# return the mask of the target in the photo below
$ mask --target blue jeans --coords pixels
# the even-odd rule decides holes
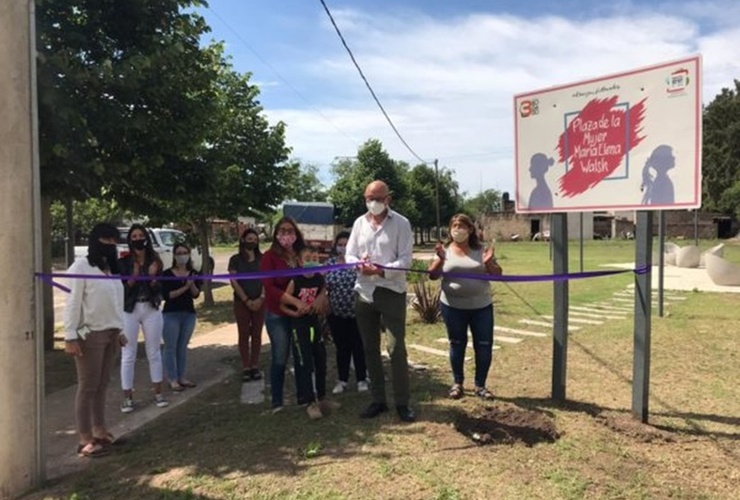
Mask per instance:
[[[475,355],[475,387],[485,387],[487,377],[492,361],[494,318],[492,305],[479,309],[470,310],[454,308],[440,303],[441,313],[447,328],[450,345],[450,361],[455,384],[463,384],[464,378],[464,362],[468,338],[468,329],[471,330]]]
[[[194,331],[196,320],[196,314],[184,311],[178,311],[176,312],[167,312],[163,313],[163,329],[164,349],[163,356],[165,370],[167,377],[170,382],[176,382],[184,379],[186,369],[188,344]]]
[[[291,342],[291,317],[277,315],[267,310],[265,318],[265,324],[271,345],[270,350],[271,355],[270,374],[270,378],[272,401],[272,407],[284,406],[283,393],[285,378],[285,371],[290,350]]]

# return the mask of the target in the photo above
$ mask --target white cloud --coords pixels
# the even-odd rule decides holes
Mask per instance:
[[[690,16],[693,7],[684,5],[682,10],[661,8],[649,13],[643,9],[636,17],[610,12],[594,18],[575,20],[552,16],[525,19],[507,15],[478,14],[439,21],[416,13],[407,17],[386,18],[347,10],[334,13],[337,21],[373,87],[405,139],[424,159],[440,158],[440,163],[454,169],[462,189],[470,193],[493,187],[513,191],[513,94],[662,62],[700,52],[704,55],[704,98],[706,103],[740,74],[740,59],[735,48],[740,46],[740,29],[718,25],[709,29]],[[337,104],[328,109],[270,109],[270,117],[288,122],[287,138],[296,156],[319,165],[329,165],[335,156],[355,154],[357,143],[372,137],[381,139],[392,157],[416,163],[389,128],[344,52],[334,57],[305,62],[310,77],[324,83]],[[719,20],[721,3],[705,5],[704,17]]]

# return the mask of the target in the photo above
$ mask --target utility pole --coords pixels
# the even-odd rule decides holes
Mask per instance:
[[[441,241],[441,227],[440,212],[439,189],[439,182],[438,163],[438,159],[434,159],[435,177],[435,187],[436,209],[436,215],[437,237],[438,241]]]
[[[4,231],[0,240],[0,272],[6,292],[0,296],[0,362],[3,372],[0,384],[0,500],[15,498],[40,485],[43,478],[44,460],[42,447],[41,428],[44,384],[43,377],[43,327],[35,308],[41,299],[40,286],[35,286],[34,270],[41,268],[40,213],[39,177],[35,125],[35,35],[32,0],[0,1],[0,107],[3,111],[3,118],[0,122],[0,224]]]

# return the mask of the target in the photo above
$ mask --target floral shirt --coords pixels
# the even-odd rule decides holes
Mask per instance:
[[[337,316],[348,318],[355,317],[355,294],[354,289],[356,278],[356,270],[348,268],[327,273],[326,278],[327,289],[332,313]],[[336,257],[332,257],[325,264],[330,265],[337,263]]]

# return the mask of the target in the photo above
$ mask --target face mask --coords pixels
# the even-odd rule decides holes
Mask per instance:
[[[108,267],[112,274],[119,274],[118,259],[118,254],[116,245],[106,244],[102,246],[102,254],[105,258],[108,265]]]
[[[175,255],[175,260],[178,265],[186,265],[191,257],[188,255]]]
[[[147,246],[146,243],[147,243],[145,239],[141,240],[132,240],[131,243],[131,247],[136,250],[142,250]]]
[[[292,247],[296,240],[296,234],[282,234],[277,237],[279,243],[284,249],[288,249]]]
[[[372,215],[377,216],[383,213],[386,209],[386,204],[377,200],[366,201],[366,206],[368,210]]]
[[[469,236],[469,232],[467,230],[459,229],[453,229],[451,232],[452,239],[457,243],[462,243],[466,241],[467,240]]]
[[[244,242],[243,244],[243,248],[246,250],[252,251],[256,249],[257,248],[257,244],[252,242]]]
[[[303,263],[303,267],[306,268],[313,268],[320,267],[321,264],[319,262],[313,261],[307,261]]]
[[[345,255],[346,253],[346,246],[337,246],[336,249],[337,254],[340,255]]]

